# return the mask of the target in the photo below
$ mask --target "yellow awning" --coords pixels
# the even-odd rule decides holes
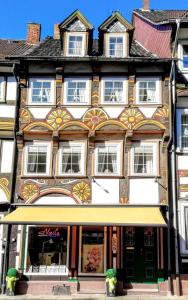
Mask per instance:
[[[27,224],[38,225],[36,224],[45,225],[90,225],[107,225],[121,226],[125,225],[134,226],[166,226],[165,221],[158,207],[139,207],[117,206],[113,207],[95,206],[80,206],[58,207],[26,206],[28,207],[20,207],[6,216],[0,220],[0,223],[7,224]]]

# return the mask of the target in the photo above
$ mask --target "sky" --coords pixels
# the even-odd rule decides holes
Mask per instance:
[[[53,28],[55,23],[59,23],[72,13],[74,10],[79,9],[85,16],[95,27],[95,37],[97,34],[97,27],[114,11],[120,11],[127,20],[131,21],[132,10],[138,8],[142,8],[142,0],[65,0],[1,0],[0,21],[0,38],[25,39],[26,35],[27,22],[36,22],[41,24],[42,28],[42,38],[53,35]],[[150,5],[151,9],[188,9],[188,0],[150,0]]]

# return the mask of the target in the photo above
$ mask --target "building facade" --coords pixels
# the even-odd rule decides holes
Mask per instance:
[[[18,268],[23,274],[18,286],[20,293],[40,293],[42,286],[43,293],[51,294],[54,286],[64,283],[73,292],[105,292],[105,270],[113,267],[118,270],[119,293],[123,293],[139,283],[143,286],[150,286],[163,293],[167,292],[168,264],[168,153],[170,109],[169,80],[171,61],[169,57],[160,57],[147,50],[134,39],[134,28],[119,12],[114,12],[99,28],[99,39],[93,39],[93,27],[79,11],[76,11],[55,28],[54,38],[49,38],[39,42],[40,24],[29,24],[28,39],[35,46],[23,55],[15,55],[9,58],[22,62],[16,73],[19,80],[19,127],[17,131],[18,158],[15,190],[17,196],[14,200],[12,213],[6,217],[4,221],[12,224],[9,266]]]

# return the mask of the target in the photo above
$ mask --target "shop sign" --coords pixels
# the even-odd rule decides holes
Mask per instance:
[[[60,237],[60,233],[58,228],[53,229],[51,228],[44,228],[44,229],[38,232],[38,236],[41,237]]]

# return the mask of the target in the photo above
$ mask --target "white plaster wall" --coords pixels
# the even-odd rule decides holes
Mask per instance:
[[[66,196],[65,197],[63,196],[56,196],[58,197],[50,196],[44,196],[40,198],[35,202],[34,203],[34,204],[39,205],[73,205],[77,203],[70,197]]]
[[[95,178],[96,182],[92,182],[92,204],[119,204],[119,179],[99,179]]]
[[[34,118],[39,119],[45,119],[47,115],[51,109],[51,108],[42,107],[38,107],[36,108],[29,108],[29,110],[33,116]]]
[[[156,110],[156,108],[152,108],[151,106],[151,108],[147,107],[139,107],[140,111],[144,114],[146,118],[151,118]]]
[[[185,192],[180,192],[179,194],[180,198],[188,198],[188,192],[187,191]]]
[[[188,177],[180,177],[179,182],[181,184],[188,184]]]
[[[130,179],[129,182],[129,203],[131,204],[135,204],[154,205],[159,204],[159,188],[158,183],[154,181],[154,178],[146,178],[142,179]]]
[[[6,195],[4,191],[0,188],[0,203],[4,203],[8,202],[7,196]]]
[[[1,105],[0,108],[0,117],[9,118],[14,118],[15,116],[15,106],[11,105]]]
[[[70,112],[70,114],[76,119],[81,119],[85,113],[88,109],[89,108],[75,107],[70,107],[66,109]]]
[[[178,169],[181,170],[188,170],[188,156],[186,155],[182,155],[184,156],[178,156]]]
[[[17,83],[14,77],[8,77],[7,82],[7,87],[6,100],[14,100],[14,101],[16,100],[17,88]]]
[[[13,145],[14,147],[13,141],[3,141],[2,145],[1,156],[1,173],[11,173],[12,169],[13,155]]]
[[[124,107],[114,107],[110,106],[112,107],[105,107],[103,108],[105,112],[109,115],[110,118],[118,118],[118,117],[124,109]]]

